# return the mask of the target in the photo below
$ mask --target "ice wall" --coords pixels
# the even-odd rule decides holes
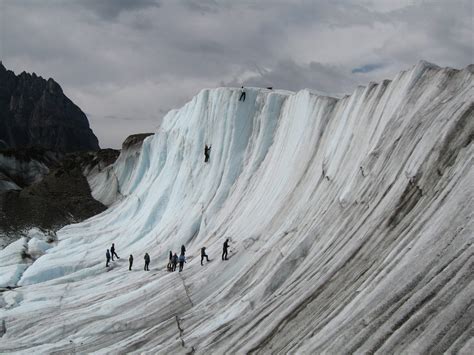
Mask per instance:
[[[0,316],[5,322],[0,351],[64,352],[69,351],[181,353],[288,353],[403,352],[407,353],[452,352],[473,353],[472,327],[473,311],[473,143],[473,65],[458,71],[421,62],[412,69],[396,76],[393,80],[357,88],[352,95],[339,99],[315,95],[306,90],[297,93],[248,88],[245,102],[239,101],[240,89],[223,88],[202,91],[180,110],[170,111],[159,131],[144,140],[138,159],[119,159],[114,167],[122,198],[105,212],[82,223],[66,227],[58,233],[59,243],[25,271],[15,290],[2,293],[9,301]],[[182,274],[165,272],[168,250],[178,251],[182,243],[188,247],[188,261]],[[104,253],[113,241],[121,258],[106,271]],[[230,261],[219,260],[225,238],[231,238]],[[199,249],[205,245],[212,262],[200,266]],[[152,272],[141,271],[144,252],[151,254]],[[203,145],[212,144],[210,163],[204,164]],[[126,259],[130,253],[135,256],[135,271],[128,272]]]

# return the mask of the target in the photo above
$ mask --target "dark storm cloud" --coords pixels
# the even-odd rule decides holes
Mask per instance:
[[[272,86],[276,88],[295,90],[309,88],[331,93],[350,93],[357,85],[393,77],[399,70],[406,69],[421,59],[448,66],[463,67],[473,62],[472,2],[463,0],[449,1],[387,0],[292,0],[227,1],[209,0],[89,0],[77,1],[44,0],[3,0],[0,4],[0,56],[8,68],[18,72],[25,70],[47,77],[54,77],[62,86],[66,94],[86,112],[102,146],[120,147],[122,141],[130,132],[155,130],[167,110],[182,105],[202,88],[223,85]]]

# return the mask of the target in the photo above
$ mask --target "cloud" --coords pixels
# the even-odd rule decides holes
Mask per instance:
[[[185,7],[192,11],[196,11],[202,14],[209,13],[217,13],[219,10],[221,5],[216,1],[214,0],[180,0],[181,4]]]
[[[232,86],[237,87],[241,85],[261,87],[272,87],[275,89],[282,89],[296,91],[306,88],[312,89],[334,95],[339,95],[352,89],[357,85],[357,81],[351,78],[350,72],[343,67],[330,65],[314,62],[307,64],[298,64],[290,59],[278,62],[271,70],[264,69],[260,69],[259,73],[251,74],[249,73],[248,77],[241,80],[235,78],[231,81],[223,84],[225,86]]]
[[[223,85],[252,85],[294,90],[309,88],[330,93],[350,93],[358,85],[393,77],[396,73],[413,65],[421,59],[445,66],[463,67],[473,62],[472,27],[472,3],[468,0],[439,1],[397,0],[305,0],[283,1],[261,0],[257,2],[208,0],[155,1],[151,0],[101,0],[67,1],[3,0],[0,4],[0,55],[6,67],[17,72],[25,70],[56,79],[70,98],[89,115],[91,126],[99,137],[102,146],[120,147],[122,139],[136,131],[147,131],[158,126],[167,110],[181,106],[202,88]]]
[[[100,17],[107,20],[113,20],[117,18],[121,13],[131,11],[135,11],[155,7],[159,7],[160,3],[156,0],[80,0],[82,1],[73,2],[87,10],[92,11]]]
[[[352,70],[351,72],[355,74],[360,73],[368,73],[370,72],[384,67],[384,64],[376,63],[372,64],[366,64],[353,69]]]

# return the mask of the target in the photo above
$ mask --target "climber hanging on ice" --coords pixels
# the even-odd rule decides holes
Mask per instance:
[[[118,258],[116,259],[120,259],[118,255],[116,254],[115,249],[114,243],[112,243],[112,245],[110,249],[112,260],[113,262],[114,260],[114,256]]]
[[[209,262],[208,256],[205,251],[206,249],[206,247],[202,247],[201,250],[201,265],[202,267],[204,258],[206,258],[207,262]]]
[[[242,90],[241,94],[239,98],[239,101],[245,101],[246,95],[246,93],[243,86],[241,88]]]
[[[106,254],[106,267],[109,267],[109,264],[111,257],[109,250],[110,249],[107,249]]]
[[[129,271],[131,271],[133,263],[133,256],[134,255],[130,254],[129,259]]]
[[[227,238],[223,245],[222,261],[223,260],[228,260],[227,255],[228,257],[228,253],[229,243],[228,245],[229,239]]]
[[[144,268],[145,271],[149,271],[149,269],[150,257],[148,253],[145,253],[144,259],[145,263]]]
[[[210,156],[211,146],[208,146],[206,143],[204,150],[205,159],[205,163],[207,163],[209,160]]]

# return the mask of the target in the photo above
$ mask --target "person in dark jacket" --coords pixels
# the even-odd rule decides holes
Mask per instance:
[[[131,271],[133,263],[133,255],[130,254],[129,259],[129,271]]]
[[[148,253],[145,253],[144,259],[145,261],[144,269],[145,271],[149,271],[149,269],[150,257]]]
[[[179,257],[178,262],[179,260],[179,272],[181,272],[182,271],[184,267],[184,263],[186,262],[186,259],[184,254],[181,254]]]
[[[208,263],[209,261],[208,256],[205,251],[206,249],[206,247],[202,247],[201,250],[201,265],[203,265],[203,261],[205,257]]]
[[[116,256],[118,260],[119,259],[120,259],[118,255],[116,254],[115,249],[114,243],[112,243],[112,245],[110,249],[112,260],[113,262],[114,260],[114,256]]]
[[[172,270],[170,270],[174,272],[176,269],[176,268],[178,261],[178,257],[176,253],[173,255],[172,262]]]
[[[228,257],[228,253],[229,243],[228,245],[229,239],[227,238],[223,245],[222,261],[223,260],[228,260],[227,255]]]
[[[185,255],[186,249],[184,245],[182,245],[181,248],[181,255]]]
[[[172,261],[173,255],[171,250],[169,253],[169,261],[167,265],[167,269],[168,271],[172,271]]]
[[[111,257],[109,250],[110,249],[107,249],[106,254],[106,267],[109,267],[109,264]]]
[[[241,87],[242,91],[241,94],[239,98],[239,101],[245,101],[246,95],[245,91],[243,86]]]
[[[205,163],[207,163],[209,160],[210,156],[211,146],[208,146],[206,143],[204,150],[205,159]]]

